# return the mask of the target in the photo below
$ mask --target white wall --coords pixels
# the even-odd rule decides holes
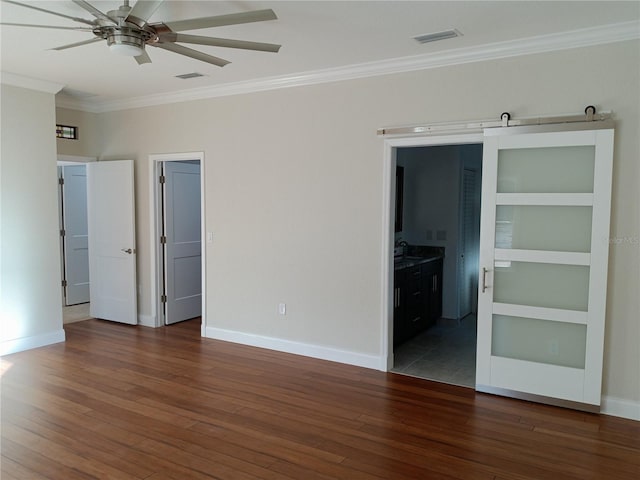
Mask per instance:
[[[638,152],[640,69],[638,41],[614,44],[356,80],[100,114],[103,139],[99,152],[103,159],[136,158],[140,314],[152,315],[149,245],[149,154],[188,151],[205,151],[206,230],[214,232],[214,243],[207,245],[207,326],[210,332],[231,331],[255,338],[265,337],[343,351],[374,359],[381,355],[383,250],[382,198],[383,142],[375,133],[381,126],[496,118],[505,110],[518,117],[582,112],[589,103],[616,112],[616,134],[611,236],[615,239],[632,239],[611,244],[605,354],[604,392],[610,405],[632,408],[640,402],[638,295],[640,257],[638,247],[640,213]],[[277,303],[287,302],[287,316],[277,315]]]
[[[74,126],[78,127],[78,140],[57,138],[56,141],[58,155],[93,157],[97,155],[101,137],[99,133],[98,115],[94,113],[80,111],[57,107],[56,110],[56,123],[64,125]]]
[[[59,232],[58,227],[56,166],[55,107],[53,94],[2,84],[1,133],[1,220],[0,314],[1,318],[0,337],[0,353],[4,354],[65,340],[62,325],[62,304],[60,294]]]

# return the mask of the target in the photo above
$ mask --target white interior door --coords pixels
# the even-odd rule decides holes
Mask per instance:
[[[65,290],[65,305],[73,305],[89,302],[90,297],[89,286],[88,230],[87,221],[87,199],[86,166],[82,165],[69,165],[61,167],[62,189],[62,214],[64,277],[66,283]]]
[[[201,266],[201,202],[200,163],[196,162],[169,161],[164,163],[164,206],[165,220],[164,225],[166,241],[165,246],[165,290],[166,294],[165,323],[170,324],[201,316],[202,297]]]
[[[528,133],[516,127],[485,132],[483,162],[479,301],[478,310],[477,390],[541,400],[549,403],[576,402],[590,408],[600,406],[606,294],[613,144],[613,129],[594,130],[595,122],[580,131],[581,125],[572,126],[570,131]]]
[[[129,160],[97,162],[87,164],[87,195],[88,217],[90,284],[90,313],[92,317],[137,325],[136,268],[135,220],[134,213],[134,178],[133,161]]]

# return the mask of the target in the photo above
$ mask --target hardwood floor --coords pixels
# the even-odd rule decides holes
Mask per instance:
[[[3,357],[2,364],[2,479],[88,479],[97,478],[162,480],[169,479],[462,479],[466,480],[589,479],[640,479],[640,423],[476,393],[471,389],[201,338],[199,320],[155,329],[90,320],[66,325],[67,342]]]

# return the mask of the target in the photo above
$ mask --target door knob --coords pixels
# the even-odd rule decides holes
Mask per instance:
[[[134,251],[130,248],[126,249],[122,249],[120,250],[128,254],[132,254],[133,252]]]

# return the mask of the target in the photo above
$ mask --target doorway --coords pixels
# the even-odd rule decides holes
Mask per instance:
[[[201,325],[204,325],[204,263],[203,238],[204,224],[203,153],[186,153],[182,154],[154,155],[150,157],[153,164],[154,200],[155,210],[153,230],[156,234],[152,240],[153,254],[155,258],[155,269],[153,276],[155,283],[156,326],[169,325],[201,317]]]
[[[58,194],[58,212],[60,236],[61,290],[63,310],[63,324],[72,323],[90,318],[90,301],[89,288],[90,284],[88,250],[87,197],[86,162],[95,161],[93,157],[58,156],[57,168]]]
[[[388,369],[394,372],[461,386],[475,387],[475,368],[477,325],[477,292],[480,220],[480,198],[482,163],[482,137],[477,135],[461,135],[453,137],[402,139],[387,140],[387,157],[390,177],[395,177],[396,166],[404,169],[403,197],[398,199],[392,189],[389,225],[403,224],[401,231],[392,231],[389,236],[390,268],[388,279],[393,295],[394,308],[390,309],[388,335],[393,338],[398,332],[396,316],[400,313],[402,323],[428,315],[427,321],[409,335],[402,333],[399,341],[388,341]],[[405,294],[405,309],[410,310],[409,319],[404,319],[396,306],[403,303],[403,274],[398,271],[409,266],[404,275],[409,277],[409,291]],[[438,268],[440,261],[439,283],[428,283],[430,276],[422,280],[422,288],[416,279],[424,277],[424,270],[430,271]],[[401,223],[394,218],[395,205],[403,204]],[[439,307],[434,317],[433,309],[434,302]]]

